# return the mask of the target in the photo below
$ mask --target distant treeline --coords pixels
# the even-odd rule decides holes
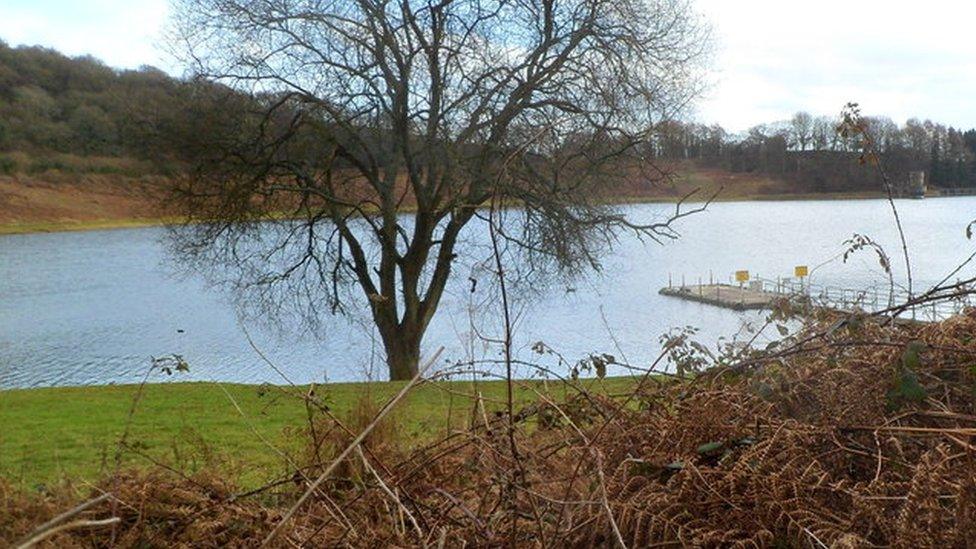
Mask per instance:
[[[800,111],[791,120],[756,126],[741,134],[732,134],[716,125],[669,123],[662,126],[652,152],[657,157],[695,160],[706,166],[742,173],[756,173],[790,181],[799,190],[817,192],[876,190],[880,183],[878,171],[861,166],[859,142],[841,137],[836,130],[838,120],[826,116],[816,117]],[[894,184],[904,181],[909,171],[925,171],[928,184],[943,187],[976,187],[976,130],[962,130],[929,121],[909,120],[901,127],[887,117],[868,117],[865,122]]]

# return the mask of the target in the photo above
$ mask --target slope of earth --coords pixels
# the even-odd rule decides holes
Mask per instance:
[[[116,174],[86,174],[82,175],[49,172],[37,175],[0,176],[0,233],[13,233],[94,228],[150,224],[163,219],[159,205],[164,191],[165,179],[159,176],[128,176]]]

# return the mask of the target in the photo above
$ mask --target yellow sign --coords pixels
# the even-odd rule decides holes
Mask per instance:
[[[795,276],[800,278],[808,276],[808,267],[805,265],[795,266]]]
[[[735,278],[737,282],[746,282],[750,280],[750,275],[748,270],[741,270],[735,272]]]

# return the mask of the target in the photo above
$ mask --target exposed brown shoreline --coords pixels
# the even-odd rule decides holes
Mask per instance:
[[[126,176],[115,174],[68,174],[50,172],[37,175],[0,176],[0,234],[12,234],[122,228],[159,225],[174,222],[175,218],[166,215],[158,208],[168,179],[161,176]],[[692,200],[703,200],[721,190],[716,201],[858,199],[881,197],[881,193],[791,193],[782,182],[740,174],[692,169],[684,172],[671,183],[622,189],[611,201],[622,203],[674,202],[695,189],[701,190]]]

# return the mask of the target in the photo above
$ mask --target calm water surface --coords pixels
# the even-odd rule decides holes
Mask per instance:
[[[252,349],[243,333],[246,327],[260,349],[294,382],[358,380],[383,377],[382,355],[368,323],[360,320],[333,322],[321,337],[274,334],[259,326],[242,325],[230,297],[196,279],[174,277],[162,240],[162,228],[0,236],[0,388],[139,382],[146,374],[151,357],[179,353],[190,363],[191,371],[174,379],[246,382],[283,381]],[[760,320],[760,313],[739,313],[661,296],[657,292],[671,277],[691,283],[710,274],[725,281],[735,269],[747,269],[766,278],[791,275],[794,264],[823,265],[813,272],[815,282],[862,288],[881,283],[885,278],[875,258],[865,253],[844,264],[839,259],[844,240],[856,232],[869,235],[888,249],[897,268],[901,268],[900,249],[887,202],[880,200],[722,203],[679,223],[682,239],[662,246],[624,240],[606,260],[604,274],[548,290],[532,303],[519,303],[517,353],[529,358],[531,345],[540,339],[572,361],[594,352],[624,353],[631,363],[646,364],[660,353],[659,336],[673,327],[691,325],[701,328],[698,339],[708,344],[740,333],[744,323]],[[965,225],[976,216],[976,197],[898,201],[919,283],[935,282],[976,249],[964,236]],[[470,317],[467,282],[461,280],[447,295],[424,344],[428,353],[443,344],[447,360],[496,356],[497,350],[483,344],[472,333],[472,322],[484,336],[498,334],[497,318]],[[641,205],[628,208],[636,218],[652,218],[671,206]],[[151,381],[167,379],[161,373],[153,373]]]

